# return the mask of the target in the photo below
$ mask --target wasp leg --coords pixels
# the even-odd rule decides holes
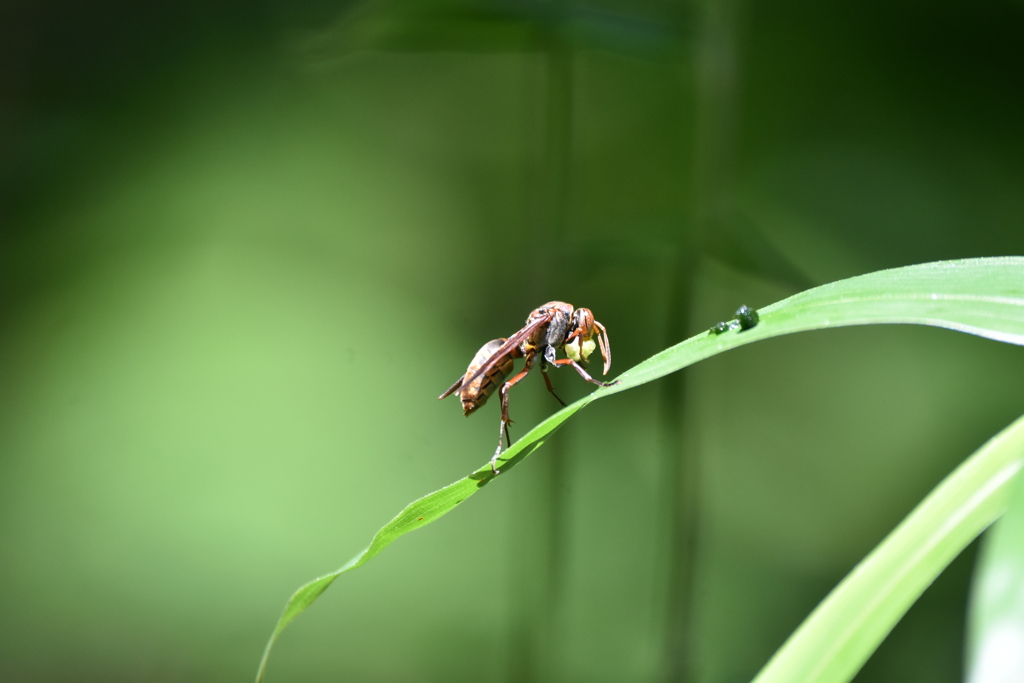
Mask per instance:
[[[496,475],[500,473],[496,466],[497,460],[502,450],[502,434],[510,442],[510,438],[508,434],[507,425],[512,422],[508,414],[508,390],[523,379],[531,369],[535,356],[534,354],[529,354],[526,359],[526,363],[522,371],[503,384],[499,392],[501,403],[501,421],[499,429],[499,441],[497,450],[491,460],[491,466],[492,472]]]
[[[502,451],[502,440],[503,434],[507,441],[509,437],[506,420],[501,420],[499,426],[499,440],[497,449],[490,462],[492,473],[496,476],[501,473],[496,467],[496,462]]]
[[[610,344],[606,329],[601,323],[595,321],[594,325],[600,332],[597,338],[601,353],[604,360],[604,365],[603,374],[607,374],[610,368],[611,362],[611,357]]]
[[[587,373],[585,369],[572,359],[567,358],[554,361],[554,365],[559,366],[570,365],[575,368],[580,375],[587,381],[602,387],[612,386],[618,383],[618,379],[614,382],[604,382],[593,378]]]
[[[555,393],[549,377],[546,371],[546,364],[542,363],[541,367],[542,375],[546,384],[548,390],[559,402],[564,408],[567,404]]]
[[[511,423],[508,413],[508,393],[509,389],[521,381],[529,372],[532,368],[533,363],[536,355],[529,355],[526,360],[526,364],[520,372],[504,383],[499,392],[501,403],[501,418],[504,423]]]

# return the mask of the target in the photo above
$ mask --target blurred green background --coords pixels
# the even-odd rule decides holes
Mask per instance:
[[[0,675],[8,681],[249,681],[284,601],[299,584],[341,565],[405,504],[483,465],[495,445],[497,405],[464,420],[456,400],[436,401],[484,341],[516,331],[532,308],[555,298],[591,308],[610,331],[615,373],[749,305],[762,306],[809,286],[886,267],[950,258],[1024,253],[1024,5],[1016,0],[974,2],[502,1],[292,3],[63,2],[5,2],[0,33]],[[1024,410],[1022,349],[937,329],[882,327],[817,332],[743,348],[583,411],[525,466],[440,523],[406,538],[357,573],[347,574],[282,636],[269,663],[268,681],[747,681],[836,582],[963,458]],[[971,548],[927,592],[862,671],[858,681],[959,681]],[[512,392],[513,437],[558,407],[535,376]],[[552,375],[564,399],[590,390],[573,372]]]

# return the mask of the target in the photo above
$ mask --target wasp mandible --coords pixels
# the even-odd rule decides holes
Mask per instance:
[[[558,367],[570,365],[587,381],[602,387],[614,385],[593,378],[583,367],[595,349],[599,349],[604,362],[603,375],[608,373],[611,363],[611,352],[606,328],[595,319],[591,311],[585,308],[574,309],[570,303],[554,301],[535,309],[528,317],[524,327],[509,337],[491,340],[478,351],[463,376],[438,398],[443,399],[458,391],[466,417],[481,407],[500,385],[501,415],[498,446],[491,460],[491,471],[497,476],[496,462],[502,451],[502,440],[510,445],[508,425],[512,422],[508,414],[508,391],[528,374],[538,359],[547,389],[564,407],[566,403],[555,393],[547,373],[547,365]],[[516,358],[525,358],[525,365],[519,373],[505,381],[514,368]],[[557,358],[557,350],[562,350],[566,358]]]

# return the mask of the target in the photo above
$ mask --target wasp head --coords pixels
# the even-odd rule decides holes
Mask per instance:
[[[564,346],[567,357],[578,362],[586,362],[595,349],[599,346],[604,360],[604,374],[607,374],[611,363],[610,348],[605,327],[595,320],[591,310],[584,308],[574,310]]]

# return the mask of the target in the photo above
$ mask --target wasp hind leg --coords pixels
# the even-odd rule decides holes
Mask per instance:
[[[506,448],[511,445],[508,427],[508,424],[503,418],[500,422],[499,431],[499,440],[497,449],[490,462],[493,475],[499,475],[500,473],[496,466],[497,461],[502,452],[502,445],[503,437],[507,444]]]
[[[522,371],[503,384],[499,392],[501,403],[501,421],[499,431],[499,439],[498,448],[491,460],[491,466],[492,472],[496,475],[500,473],[496,466],[497,460],[501,453],[502,433],[510,444],[510,438],[508,432],[508,425],[512,422],[508,414],[508,393],[509,389],[522,380],[529,372],[532,367],[535,356],[530,354]]]

